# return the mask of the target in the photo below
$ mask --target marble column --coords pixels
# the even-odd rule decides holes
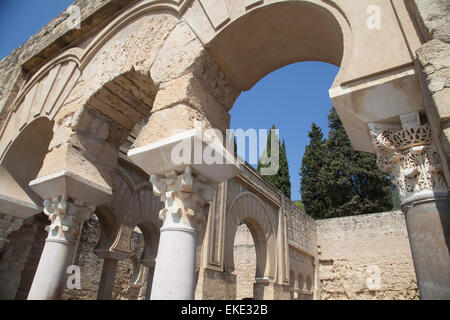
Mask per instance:
[[[46,228],[48,235],[41,257],[30,291],[28,296],[28,300],[54,300],[61,299],[66,283],[67,273],[67,268],[70,264],[79,231],[82,227],[85,220],[88,219],[95,209],[94,207],[87,206],[82,203],[69,200],[67,196],[63,195],[44,202],[44,211],[52,223]]]
[[[442,170],[442,164],[431,138],[431,131],[429,125],[422,125],[418,113],[413,113],[401,117],[402,127],[374,124],[370,125],[372,141],[378,156],[378,166],[385,172],[390,174],[393,182],[398,188],[400,193],[402,210],[404,212],[421,299],[450,299],[450,200],[448,188]]]
[[[151,176],[151,181],[153,185],[155,195],[161,197],[164,207],[160,213],[160,218],[164,221],[161,229],[158,253],[156,260],[151,296],[151,300],[193,300],[195,291],[196,253],[197,245],[202,236],[208,210],[207,205],[213,198],[215,190],[212,186],[203,182],[198,176],[194,176],[190,167],[186,167],[184,172],[180,174],[175,173],[167,174],[163,177]]]

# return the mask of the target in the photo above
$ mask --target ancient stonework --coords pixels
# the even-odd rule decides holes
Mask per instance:
[[[44,213],[50,218],[51,224],[45,229],[49,232],[48,240],[53,240],[73,242],[76,241],[79,233],[79,229],[83,222],[88,219],[95,209],[96,208],[88,208],[79,203],[74,203],[68,200],[66,196],[61,196],[63,197],[53,199],[52,201],[46,200],[44,204]]]
[[[426,125],[401,130],[372,128],[371,132],[375,148],[377,152],[377,163],[381,170],[391,175],[393,179],[393,183],[399,188],[401,199],[406,199],[412,196],[425,192],[447,192],[447,185],[442,170],[442,165],[436,149],[431,140],[431,131],[430,126]]]
[[[2,214],[0,214],[0,249],[2,249],[4,245],[8,242],[7,238],[12,232],[16,231],[22,226],[23,222],[23,220]]]
[[[381,299],[392,300],[419,299],[418,289],[404,217],[400,211],[323,220],[317,221],[320,270],[321,300],[364,300]]]
[[[447,273],[450,262],[446,240],[450,223],[446,215],[450,179],[449,160],[449,5],[447,0],[377,1],[328,1],[126,0],[91,0],[74,2],[81,11],[81,29],[71,28],[69,10],[63,13],[0,63],[0,236],[2,286],[8,299],[195,299],[232,299],[246,297],[260,299],[324,299],[417,298],[416,281],[423,299],[448,298],[450,283]],[[401,214],[381,214],[316,222],[246,163],[176,163],[171,153],[177,143],[200,139],[208,128],[223,132],[230,127],[230,111],[240,93],[250,89],[265,75],[290,63],[314,60],[328,62],[341,67],[329,94],[355,150],[378,154],[378,163],[400,189],[416,276],[414,280],[409,246]],[[241,235],[242,223],[250,229],[256,254],[253,293],[250,287],[251,272],[235,272],[242,264],[235,255],[236,234]],[[64,291],[68,268],[72,263],[82,266],[82,290]],[[43,211],[50,217],[48,241],[44,241],[42,214],[20,226],[20,221]],[[94,211],[98,220],[90,219],[78,240],[82,224]],[[240,280],[245,273],[247,288],[237,295]],[[215,143],[214,153],[224,149],[223,142]],[[268,36],[276,30],[277,37]]]

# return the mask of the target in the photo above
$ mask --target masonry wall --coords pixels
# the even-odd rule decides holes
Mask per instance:
[[[124,8],[136,2],[138,0],[78,0],[73,3],[79,6],[81,13],[81,29],[73,29],[69,23],[69,14],[66,10],[50,22],[26,42],[18,48],[14,50],[11,54],[0,61],[0,129],[2,128],[9,111],[17,94],[25,80],[29,77],[42,65],[63,49],[73,46],[96,33],[103,26],[110,21]]]
[[[97,218],[93,217],[84,224],[80,242],[74,262],[74,264],[80,267],[81,271],[81,290],[70,290],[66,289],[63,296],[63,300],[96,300],[104,261],[95,255],[94,250],[98,242],[100,234],[100,225]],[[116,273],[114,289],[113,290],[113,300],[136,300],[145,298],[146,283],[136,286],[132,285],[134,270],[132,261],[128,259],[129,260],[119,261]],[[138,232],[133,232],[132,239],[132,245],[133,253],[139,256],[143,249],[144,241],[142,234]]]
[[[350,299],[378,300],[385,299],[418,299],[419,295],[405,222],[403,214],[399,211],[317,221],[320,271],[321,295],[321,300]],[[380,279],[379,288],[377,284],[377,273]]]
[[[449,20],[450,10],[450,2],[446,0],[412,0],[406,2],[417,29],[422,39],[423,45],[416,53],[416,70],[424,93],[425,111],[432,130],[433,139],[436,145],[442,161],[443,169],[448,184],[450,184],[450,24]]]

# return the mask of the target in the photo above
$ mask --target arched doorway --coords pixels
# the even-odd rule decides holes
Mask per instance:
[[[234,256],[234,249],[238,227],[243,224],[247,226],[250,232],[255,245],[256,257],[256,269],[254,291],[253,297],[258,300],[266,298],[264,288],[269,284],[274,281],[276,274],[276,238],[275,225],[268,213],[263,202],[250,192],[245,192],[236,197],[227,213],[225,230],[225,245],[224,262],[225,272],[234,273],[236,266]]]
[[[234,253],[235,269],[233,273],[236,277],[236,300],[243,300],[254,299],[254,286],[256,274],[256,262],[257,260],[255,248],[255,243],[251,232],[245,221],[238,227],[236,234],[234,246]]]

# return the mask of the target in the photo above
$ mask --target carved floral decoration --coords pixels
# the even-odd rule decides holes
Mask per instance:
[[[186,167],[184,173],[180,174],[174,173],[166,174],[165,178],[161,178],[154,175],[149,178],[153,185],[154,194],[159,197],[164,204],[164,209],[160,210],[159,218],[165,222],[170,214],[170,221],[177,221],[186,226],[192,228],[197,231],[202,231],[205,224],[205,205],[213,199],[215,192],[215,188],[208,184],[202,182],[194,176],[190,167]]]
[[[64,196],[44,201],[44,213],[48,216],[51,223],[46,229],[49,234],[47,240],[51,240],[71,242],[76,241],[82,223],[89,218],[91,214],[95,211],[95,207],[86,206],[81,203],[71,201],[64,194]]]
[[[447,191],[447,186],[442,171],[442,165],[436,149],[431,140],[431,128],[427,125],[406,129],[398,129],[372,128],[370,132],[373,144],[377,153],[377,162],[380,169],[392,176],[392,181],[399,189],[402,200],[414,195],[425,191],[442,192]]]

